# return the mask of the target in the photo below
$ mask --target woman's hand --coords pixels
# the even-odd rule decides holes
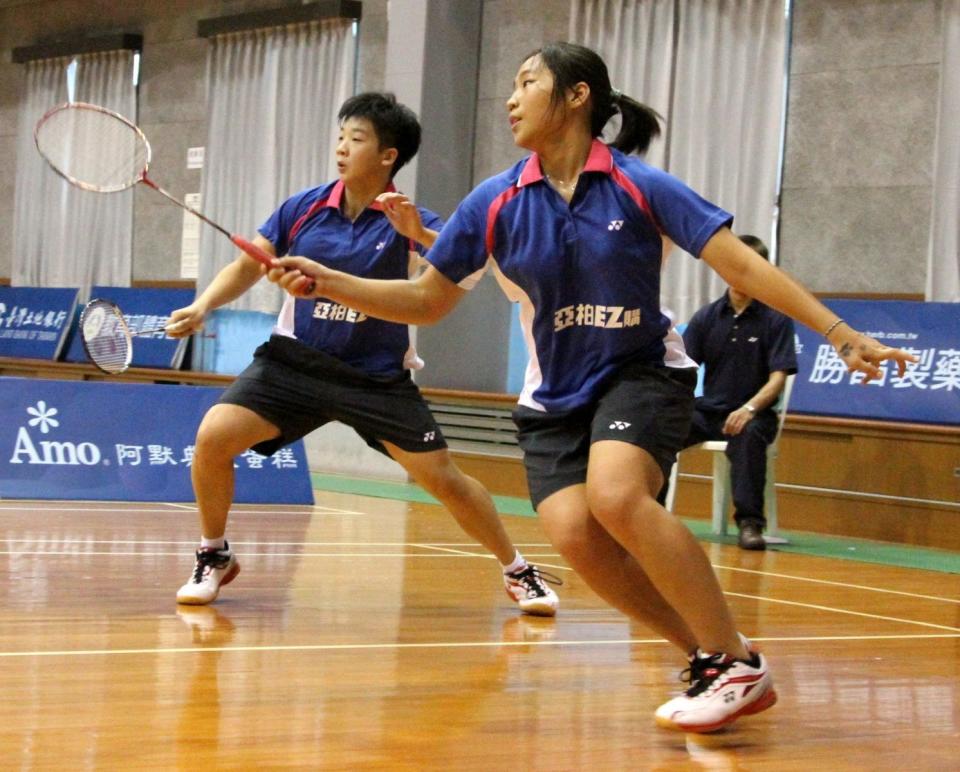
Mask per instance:
[[[919,362],[918,358],[901,349],[885,346],[873,338],[863,334],[849,326],[841,320],[832,327],[827,338],[847,366],[848,372],[860,372],[864,374],[864,384],[882,375],[878,363],[887,360],[896,362],[899,378],[904,375],[908,362]]]

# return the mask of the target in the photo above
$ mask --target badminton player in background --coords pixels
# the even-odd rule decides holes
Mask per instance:
[[[876,378],[880,360],[896,360],[901,373],[913,356],[878,343],[846,325],[797,283],[756,254],[730,231],[732,216],[699,196],[677,179],[626,153],[644,150],[660,129],[655,112],[611,88],[607,67],[594,51],[571,43],[546,45],[521,63],[507,107],[514,143],[534,154],[480,184],[457,208],[427,256],[431,266],[414,281],[384,282],[355,278],[300,257],[286,257],[267,275],[294,294],[323,297],[381,318],[423,324],[438,320],[455,306],[489,265],[509,298],[520,303],[531,359],[515,419],[533,502],[553,544],[600,597],[664,636],[688,658],[688,689],[655,711],[658,725],[690,732],[709,732],[772,706],[777,698],[766,660],[740,634],[705,553],[687,528],[657,503],[656,496],[686,436],[693,410],[696,367],[659,305],[663,235],[713,268],[731,285],[823,333],[849,368]],[[606,122],[618,112],[622,119],[620,132],[609,146],[599,139]],[[383,196],[386,207],[408,205]]]
[[[410,345],[407,325],[377,320],[334,302],[286,297],[271,338],[258,348],[251,363],[203,418],[196,439],[191,475],[201,520],[201,542],[192,574],[176,595],[181,604],[209,604],[239,572],[239,563],[224,536],[234,490],[234,457],[249,448],[268,455],[334,419],[352,427],[369,445],[398,461],[415,481],[447,507],[464,530],[493,553],[502,564],[505,589],[525,613],[553,616],[560,602],[537,568],[525,561],[509,539],[485,487],[462,473],[452,461],[442,434],[409,372],[423,365]],[[394,190],[391,179],[419,149],[421,130],[415,114],[389,94],[367,93],[348,98],[339,111],[340,131],[335,150],[339,179],[291,196],[267,219],[254,243],[272,255],[299,254],[360,277],[406,279],[421,254],[432,245],[442,224],[436,213],[411,207],[400,217],[388,218],[376,197]],[[167,333],[178,338],[200,330],[207,313],[239,297],[263,276],[262,265],[243,252],[214,278],[194,303],[171,314]]]

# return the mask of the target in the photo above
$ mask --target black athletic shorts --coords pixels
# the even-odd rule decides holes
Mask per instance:
[[[281,433],[279,437],[254,446],[253,450],[264,455],[269,455],[331,421],[339,421],[354,429],[369,446],[385,454],[386,450],[380,441],[385,440],[409,452],[426,452],[446,448],[446,442],[438,425],[408,371],[392,379],[378,379],[292,338],[274,335],[256,350],[253,361],[220,398],[220,402],[246,407],[278,427]]]
[[[531,499],[535,508],[548,496],[569,486],[585,483],[591,443],[603,440],[620,440],[639,447],[650,453],[659,465],[666,479],[688,433],[694,406],[694,391],[697,379],[697,369],[659,367],[642,364],[627,364],[611,381],[593,404],[570,411],[547,413],[519,405],[514,411],[513,418],[518,430],[518,440],[523,452]]]

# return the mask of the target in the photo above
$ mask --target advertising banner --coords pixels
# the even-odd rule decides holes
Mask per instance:
[[[207,409],[217,401],[222,389],[204,387],[45,380],[1,377],[0,382],[0,498],[83,500],[191,502],[194,498],[190,476],[196,430]],[[302,440],[266,458],[250,450],[235,458],[237,503],[313,504],[313,493]]]
[[[144,334],[136,334],[148,330],[155,330],[165,325],[171,312],[192,303],[195,295],[194,289],[136,288],[94,286],[91,291],[91,298],[101,298],[112,301],[119,307],[131,332],[135,334],[131,366],[167,369],[180,369],[188,340],[170,338],[161,330]],[[77,328],[78,320],[73,325],[66,355],[64,359],[69,362],[88,362]]]
[[[58,359],[68,331],[73,321],[77,304],[78,288],[45,288],[0,286],[0,356],[52,360]]]
[[[960,425],[960,304],[898,301],[829,300],[824,303],[855,328],[890,346],[904,349],[918,357],[919,363],[909,364],[903,378],[898,376],[896,364],[882,363],[880,377],[865,384],[861,373],[851,374],[833,348],[823,337],[801,325],[797,325],[798,374],[788,412],[934,424]]]

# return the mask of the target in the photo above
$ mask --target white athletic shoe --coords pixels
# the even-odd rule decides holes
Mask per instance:
[[[515,572],[504,574],[504,583],[507,594],[516,602],[524,613],[539,616],[554,616],[559,606],[559,598],[553,590],[547,586],[547,582],[558,585],[562,585],[562,580],[551,574],[540,571],[535,565],[529,564],[524,568]]]
[[[240,566],[235,556],[226,544],[223,550],[201,548],[197,550],[195,567],[189,581],[178,590],[176,603],[190,605],[205,605],[216,599],[219,593],[220,587],[232,581],[240,573]]]
[[[712,732],[730,724],[742,716],[759,713],[773,706],[777,700],[777,694],[763,654],[754,651],[750,661],[739,660],[723,653],[711,654],[699,652],[691,660],[689,671],[690,687],[681,695],[660,706],[655,713],[655,721],[660,727],[695,733]]]

